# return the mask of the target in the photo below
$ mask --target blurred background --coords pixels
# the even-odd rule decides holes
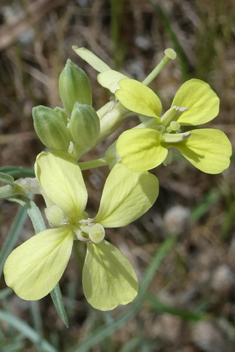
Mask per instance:
[[[160,193],[157,202],[147,214],[127,227],[114,230],[107,230],[107,238],[125,254],[133,265],[142,284],[141,294],[134,303],[120,307],[111,312],[99,312],[89,306],[83,295],[81,277],[85,248],[81,242],[75,244],[72,258],[60,283],[69,322],[69,330],[64,326],[57,313],[49,296],[38,302],[29,302],[21,300],[7,287],[2,276],[0,283],[0,352],[20,351],[113,352],[139,351],[144,352],[235,352],[235,157],[233,156],[230,168],[219,175],[207,175],[196,169],[176,152],[173,163],[167,167],[161,166],[152,171],[160,180]],[[0,167],[15,165],[22,167],[13,176],[31,176],[36,155],[45,148],[34,133],[31,112],[32,106],[45,105],[53,108],[61,105],[58,88],[58,77],[68,58],[85,70],[91,82],[94,108],[98,109],[110,99],[109,92],[100,87],[96,79],[97,73],[77,56],[72,49],[72,45],[88,48],[113,68],[141,81],[145,78],[163,57],[165,48],[172,47],[177,53],[177,59],[169,63],[150,86],[162,100],[164,110],[168,109],[177,90],[186,79],[197,78],[207,81],[217,93],[221,101],[219,116],[207,126],[220,129],[228,135],[234,148],[235,141],[235,4],[233,0],[61,0],[1,0],[0,17]],[[3,200],[0,205],[0,276],[7,242],[11,233],[18,232],[19,236],[16,246],[35,234],[24,210],[14,203]],[[88,211],[91,216],[96,213],[103,186],[109,171],[106,167],[83,172],[89,193]],[[136,117],[128,119],[112,136],[88,155],[88,159],[102,157],[106,149],[124,129],[132,127],[138,122]],[[38,196],[34,200],[43,209],[43,200]]]

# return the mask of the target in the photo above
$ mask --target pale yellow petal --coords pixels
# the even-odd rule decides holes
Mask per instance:
[[[121,304],[126,304],[133,301],[138,292],[138,281],[134,270],[132,266],[125,256],[115,247],[105,240],[98,244],[87,244],[87,252],[84,265],[82,278],[84,294],[88,302],[95,308],[104,311],[112,310]]]
[[[83,213],[87,202],[87,191],[83,179],[81,171],[77,163],[73,157],[66,153],[53,151],[49,153],[42,152],[37,158],[35,166],[35,172],[40,185],[46,197],[48,197],[51,201],[65,212],[70,217],[74,219]]]
[[[156,94],[148,87],[142,83],[132,79],[123,79],[118,82],[118,85],[122,88],[114,93],[120,101],[123,106],[131,111],[147,116],[152,117],[158,117],[161,113],[162,109],[162,105],[160,100]]]
[[[201,129],[191,131],[191,135],[186,141],[174,144],[174,145],[183,155],[183,156],[197,168],[202,171],[206,173],[213,174],[217,174],[223,171],[229,167],[232,150],[231,144],[228,138],[222,131],[214,129]]]
[[[4,270],[5,280],[7,285],[12,288],[19,297],[26,300],[37,300],[42,298],[52,291],[62,276],[69,260],[71,253],[73,242],[73,236],[69,229],[65,227],[63,228],[46,230],[35,235],[17,248],[10,254],[5,263]]]
[[[113,93],[118,89],[120,89],[120,87],[118,83],[121,79],[125,78],[129,78],[128,77],[121,73],[117,71],[112,70],[108,70],[101,73],[97,76],[97,79],[100,85],[108,89]]]
[[[96,70],[99,72],[103,72],[107,70],[111,70],[111,68],[104,62],[98,57],[90,51],[87,49],[82,47],[80,48],[76,47],[78,46],[74,46],[72,47],[78,56],[79,56]]]
[[[105,227],[119,227],[124,226],[132,222],[144,214],[154,203],[158,197],[159,185],[157,177],[147,172],[133,172],[128,169],[122,164],[118,163],[114,167],[107,178],[101,198],[100,207],[97,215],[94,220]]]
[[[198,79],[191,79],[183,84],[180,88],[176,94],[172,103],[172,106],[176,105],[181,108],[186,106],[188,110],[182,113],[178,120],[181,125],[198,125],[203,124],[212,120],[218,115],[219,111],[219,99],[215,92],[212,90],[208,84]]]
[[[118,154],[121,158],[124,165],[128,168],[133,171],[144,171],[152,169],[156,167],[162,163],[165,159],[169,151],[161,145],[162,134],[154,129],[144,128],[142,129],[135,129],[126,131],[121,134],[117,141],[116,145]]]

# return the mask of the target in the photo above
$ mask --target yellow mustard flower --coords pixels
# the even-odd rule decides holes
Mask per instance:
[[[161,102],[155,93],[149,88],[143,84],[137,81],[129,79],[122,79],[118,83],[121,88],[114,93],[124,107],[141,115],[152,117],[147,124],[138,127],[147,126],[147,128],[136,128],[123,132],[119,138],[116,145],[118,153],[122,160],[123,164],[131,170],[136,171],[142,171],[149,170],[159,165],[166,160],[169,150],[173,147],[177,148],[188,161],[201,171],[212,174],[217,174],[229,167],[232,150],[230,141],[222,131],[210,128],[206,129],[192,129],[192,127],[206,123],[210,121],[216,117],[219,111],[219,98],[208,84],[198,79],[192,79],[183,84],[174,97],[171,108],[160,118],[161,110]],[[181,127],[186,128],[183,126],[188,126],[187,132],[182,132]]]
[[[87,300],[93,307],[102,310],[110,310],[121,304],[127,304],[134,299],[138,291],[138,281],[133,268],[125,256],[115,247],[105,239],[105,228],[114,228],[127,225],[145,213],[154,203],[158,195],[158,181],[156,177],[146,172],[133,173],[121,164],[117,164],[110,173],[106,181],[102,195],[99,210],[95,218],[91,219],[85,211],[88,196],[80,168],[73,157],[68,154],[58,151],[47,153],[43,152],[37,158],[35,166],[35,173],[47,205],[45,213],[50,224],[53,228],[40,232],[15,249],[7,258],[4,268],[4,274],[7,285],[13,289],[20,298],[27,300],[37,300],[47,295],[57,284],[64,272],[70,257],[74,240],[80,240],[87,243],[87,251],[83,269],[83,276],[82,280],[84,293]]]

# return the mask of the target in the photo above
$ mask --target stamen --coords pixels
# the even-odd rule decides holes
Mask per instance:
[[[176,121],[177,121],[180,116],[184,111],[188,110],[188,108],[187,107],[183,107],[173,106],[162,116],[161,120],[161,124],[167,127],[169,126],[171,122]]]
[[[177,143],[185,140],[189,138],[191,134],[190,130],[189,132],[181,133],[172,134],[170,133],[166,133],[162,134],[162,140],[163,142],[172,144],[173,143]]]

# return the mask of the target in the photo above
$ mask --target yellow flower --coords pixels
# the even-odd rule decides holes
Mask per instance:
[[[154,121],[148,125],[148,128],[137,128],[123,132],[117,142],[117,151],[125,166],[134,171],[142,171],[149,170],[161,164],[166,158],[171,147],[177,148],[186,159],[201,171],[212,174],[217,174],[229,167],[232,150],[230,141],[222,131],[214,129],[190,129],[186,132],[182,133],[181,126],[195,126],[203,124],[210,121],[216,117],[219,111],[219,98],[206,82],[196,79],[192,79],[183,84],[174,97],[171,108],[160,118],[161,108],[158,97],[147,87],[141,83],[134,80],[126,79],[122,79],[119,83],[121,89],[116,91],[116,96],[126,108],[139,114],[152,117]]]
[[[4,268],[5,279],[8,286],[12,287],[18,296],[27,300],[37,300],[47,295],[57,284],[64,272],[70,257],[74,239],[87,242],[87,252],[83,269],[83,285],[84,293],[89,303],[94,307],[101,310],[110,310],[121,304],[127,304],[134,299],[138,291],[138,281],[133,268],[125,256],[116,248],[104,239],[105,233],[104,227],[114,228],[127,225],[145,213],[154,203],[158,195],[158,179],[147,172],[133,173],[121,164],[117,164],[110,173],[106,181],[102,195],[99,210],[95,218],[91,220],[85,210],[88,196],[80,168],[73,157],[62,152],[56,151],[48,153],[42,152],[37,158],[35,169],[36,176],[41,188],[47,205],[46,214],[50,224],[53,228],[40,232],[14,250],[7,259]]]

